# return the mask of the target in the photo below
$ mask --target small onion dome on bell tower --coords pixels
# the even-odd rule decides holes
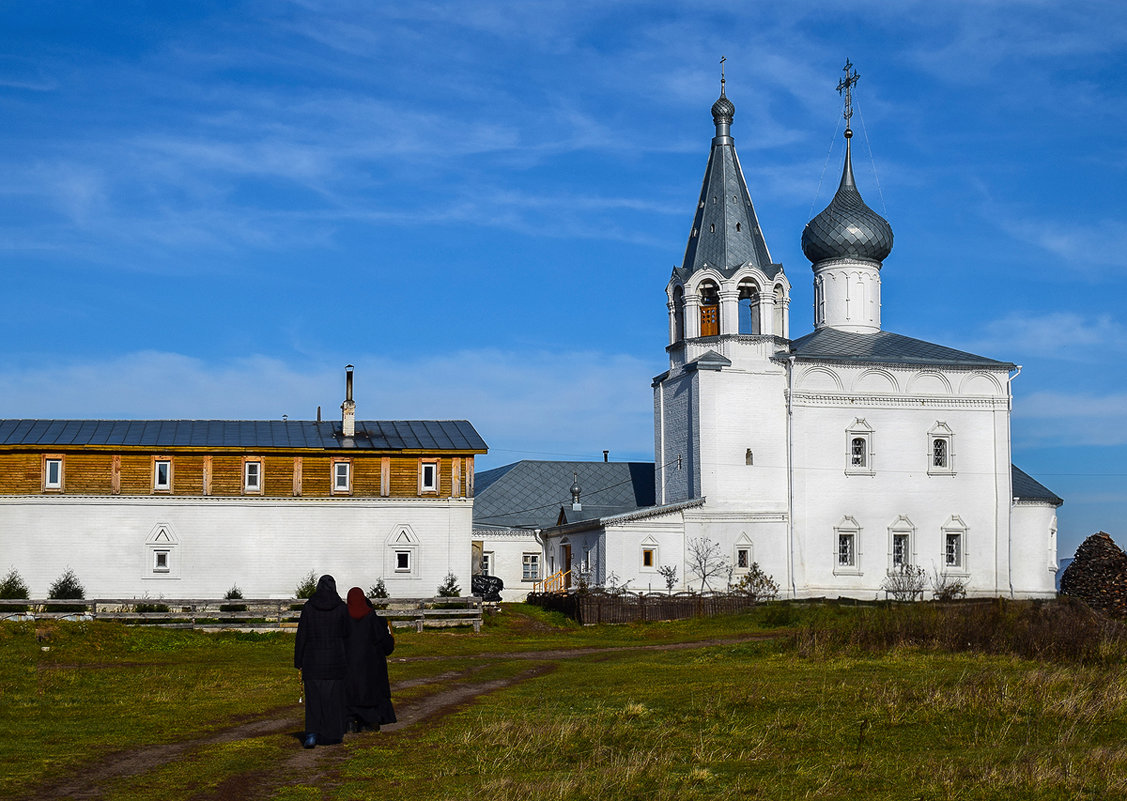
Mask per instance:
[[[724,86],[722,84],[720,96],[713,105],[711,111],[716,129],[716,137],[726,137],[730,135],[730,128],[735,112],[734,104],[726,97]]]
[[[847,61],[845,78],[839,82],[838,89],[845,97],[845,127],[846,151],[843,172],[839,188],[828,206],[808,223],[803,231],[801,242],[803,252],[812,263],[841,258],[858,259],[880,263],[889,255],[893,245],[893,232],[888,222],[864,203],[856,186],[851,163],[851,139],[853,135],[849,122],[852,115],[851,91],[859,76],[849,72],[852,65]]]

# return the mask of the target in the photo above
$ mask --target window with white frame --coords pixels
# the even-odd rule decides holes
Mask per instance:
[[[177,550],[179,546],[179,540],[170,525],[166,523],[158,523],[150,531],[145,543],[147,558],[147,566],[142,575],[143,579],[165,580],[163,579],[177,580],[180,576],[180,566],[177,557]]]
[[[263,466],[261,460],[253,459],[248,459],[244,464],[244,493],[260,493],[262,490],[262,482]]]
[[[834,527],[834,574],[860,574],[861,534],[861,528],[855,519],[850,516],[846,516]]]
[[[402,578],[408,578],[415,579],[420,578],[419,555],[420,541],[410,526],[406,524],[400,524],[393,528],[386,541],[387,549],[385,559],[385,570]]]
[[[872,475],[874,469],[873,428],[862,418],[856,418],[846,432],[846,473],[857,475]]]
[[[492,572],[494,560],[492,552],[483,552],[481,558],[481,570],[483,575],[492,575]]]
[[[168,573],[170,570],[170,551],[166,549],[156,549],[152,551],[153,557],[153,566],[152,568],[154,573]]]
[[[346,494],[350,493],[352,489],[351,482],[351,469],[352,465],[350,461],[345,459],[342,459],[333,461],[333,494]]]
[[[59,490],[63,489],[63,458],[59,456],[57,457],[45,457],[43,469],[43,483],[44,489],[51,490]]]
[[[751,562],[750,551],[750,547],[738,547],[736,550],[736,556],[735,565],[737,569],[746,569],[750,567]]]
[[[419,466],[419,493],[438,493],[438,478],[439,466],[437,460],[421,460]]]
[[[949,426],[943,421],[937,421],[928,433],[928,474],[933,475],[954,475],[953,433]]]
[[[958,516],[952,516],[942,528],[942,558],[945,571],[962,573],[967,571],[968,544],[967,539],[967,527]]]
[[[893,569],[902,568],[914,563],[912,550],[915,528],[910,519],[902,515],[889,527],[889,566]]]
[[[540,554],[536,553],[524,553],[522,559],[522,581],[536,581],[540,579]]]
[[[153,490],[157,492],[170,492],[172,487],[172,463],[171,459],[154,459],[153,464]]]
[[[409,573],[412,569],[412,551],[405,549],[403,550],[396,550],[394,556],[395,560],[394,571],[398,573]]]

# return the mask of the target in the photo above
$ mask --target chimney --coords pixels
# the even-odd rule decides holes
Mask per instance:
[[[609,450],[604,449],[603,451],[604,463],[610,462],[609,461]]]
[[[342,412],[342,433],[345,438],[352,438],[355,434],[355,403],[353,399],[353,374],[354,366],[350,364],[346,366],[346,397],[341,406]]]

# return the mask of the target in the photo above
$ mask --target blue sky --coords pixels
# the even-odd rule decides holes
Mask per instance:
[[[1101,527],[1127,545],[1127,327],[1121,314],[1127,295],[1127,7],[1119,2],[815,2],[809,3],[569,2],[48,2],[0,2],[0,334],[0,417],[303,418],[338,416],[345,363],[354,363],[360,418],[470,418],[492,447],[479,470],[524,458],[652,458],[652,377],[666,369],[664,283],[683,254],[708,150],[722,54],[736,114],[732,130],[768,245],[792,281],[791,330],[796,337],[812,329],[811,274],[799,246],[803,224],[829,201],[841,169],[840,99],[834,89],[846,57],[857,65],[855,167],[862,194],[893,226],[897,243],[882,272],[884,328],[1024,365],[1014,385],[1013,460],[1067,500],[1061,511],[1061,556]]]

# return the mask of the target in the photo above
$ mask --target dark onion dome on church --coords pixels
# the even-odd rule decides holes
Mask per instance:
[[[852,132],[848,127],[845,132],[847,143],[845,161],[841,183],[831,203],[807,224],[802,235],[801,244],[803,252],[812,263],[841,258],[850,258],[881,262],[889,255],[893,245],[893,232],[888,222],[864,203],[854,181],[849,142]]]
[[[730,132],[730,126],[735,113],[734,104],[727,98],[722,84],[720,96],[711,108],[715,131],[709,158],[682,266],[675,269],[675,274],[683,281],[701,269],[714,269],[728,277],[749,262],[772,278],[782,271],[782,266],[773,263],[758,221]]]

